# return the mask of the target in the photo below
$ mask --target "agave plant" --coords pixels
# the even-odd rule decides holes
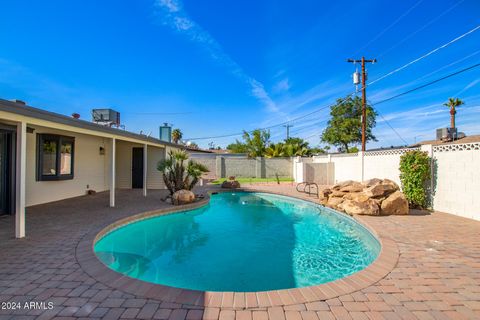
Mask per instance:
[[[188,190],[192,190],[197,183],[202,174],[208,171],[207,167],[190,159],[185,165],[185,163],[188,159],[188,154],[182,150],[171,150],[168,154],[167,158],[159,162],[157,168],[162,174],[164,182],[171,195],[172,195],[177,191],[185,189]]]

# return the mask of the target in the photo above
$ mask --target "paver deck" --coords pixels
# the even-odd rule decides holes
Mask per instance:
[[[61,318],[116,319],[120,318],[157,319],[480,319],[480,222],[442,213],[413,212],[410,216],[364,217],[360,218],[381,236],[392,239],[398,248],[400,255],[393,270],[373,285],[332,299],[273,305],[271,301],[295,299],[295,290],[284,296],[225,294],[206,297],[184,295],[185,304],[149,298],[142,294],[133,294],[132,290],[122,291],[106,281],[101,282],[84,270],[77,260],[77,246],[96,230],[131,215],[170,206],[159,200],[165,195],[165,191],[150,191],[148,198],[143,198],[139,190],[118,191],[116,208],[108,208],[108,194],[104,193],[27,208],[27,239],[14,239],[14,217],[0,218],[0,304],[0,319],[42,319]],[[251,188],[299,196],[293,186],[283,185],[279,186],[255,185]],[[53,302],[53,309],[24,309],[24,302]],[[21,310],[7,310],[4,302],[20,302]],[[201,298],[214,304],[197,305],[190,303]],[[163,295],[176,294],[170,291],[159,293]]]

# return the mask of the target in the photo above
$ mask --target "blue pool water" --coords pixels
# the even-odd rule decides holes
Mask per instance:
[[[362,269],[374,261],[380,250],[380,244],[367,230],[350,218],[309,202],[272,194],[239,192],[214,194],[208,205],[198,209],[151,218],[126,225],[106,235],[96,243],[94,249],[99,259],[110,268],[131,277],[154,283],[189,289],[213,291],[259,291],[300,287],[320,284],[344,277]]]

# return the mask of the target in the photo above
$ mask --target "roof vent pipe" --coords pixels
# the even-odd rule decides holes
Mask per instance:
[[[16,99],[11,99],[13,100],[9,100],[11,101],[18,104],[25,105],[26,105],[26,102],[22,100]]]

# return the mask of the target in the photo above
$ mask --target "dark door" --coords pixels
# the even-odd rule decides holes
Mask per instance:
[[[12,214],[13,210],[14,183],[13,168],[13,145],[14,133],[11,131],[0,129],[0,215]]]
[[[143,148],[133,148],[132,155],[132,188],[143,188],[143,171],[144,155]]]

